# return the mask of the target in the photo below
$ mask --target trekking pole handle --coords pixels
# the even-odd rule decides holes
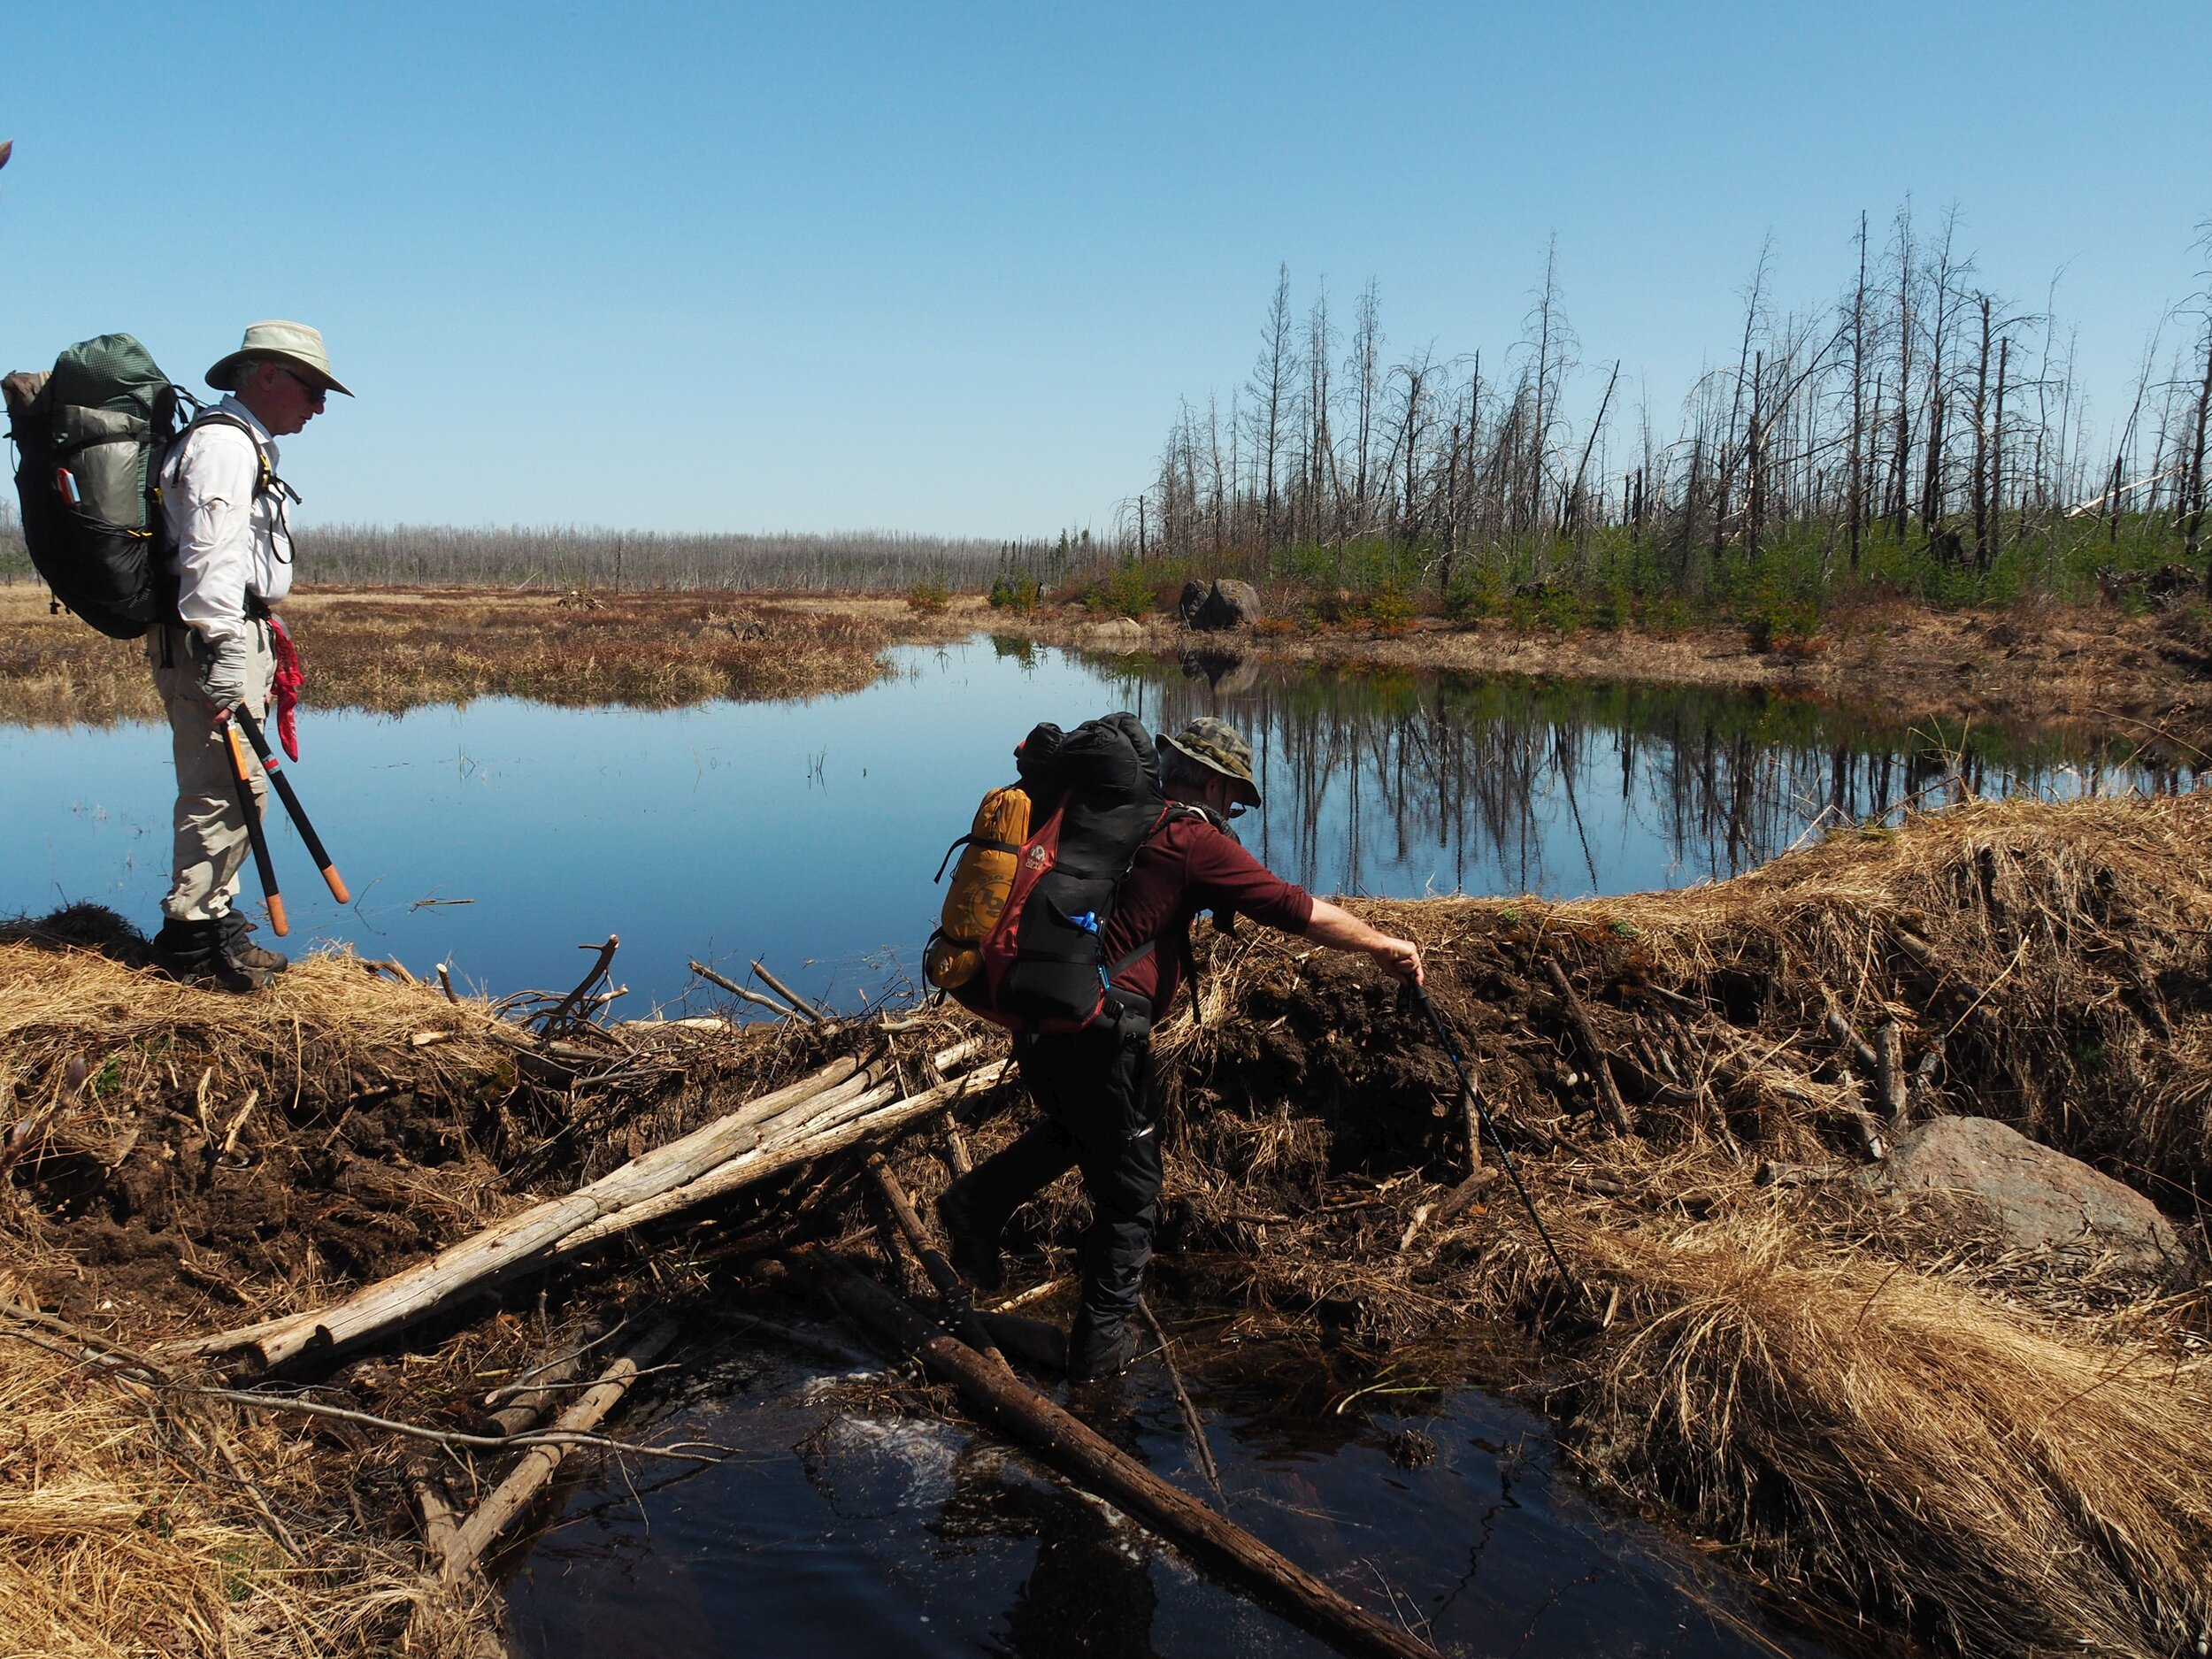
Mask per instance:
[[[288,924],[250,781],[250,770],[236,722],[224,720],[222,728],[232,763],[234,786],[273,932],[280,937],[288,934]]]

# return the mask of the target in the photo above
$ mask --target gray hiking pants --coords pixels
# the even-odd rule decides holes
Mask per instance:
[[[148,634],[148,657],[154,681],[168,712],[178,794],[173,814],[173,885],[162,906],[168,920],[190,923],[216,920],[232,910],[249,850],[248,831],[237,798],[230,751],[224,729],[213,724],[203,682],[210,651],[199,634],[189,627],[163,626]],[[275,670],[266,623],[248,623],[247,707],[265,724]],[[245,753],[257,813],[266,805],[267,784],[258,761],[248,745]]]

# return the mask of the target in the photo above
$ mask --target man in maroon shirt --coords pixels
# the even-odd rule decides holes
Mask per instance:
[[[1167,1015],[1191,957],[1187,927],[1201,910],[1225,919],[1233,912],[1336,949],[1365,953],[1398,977],[1419,984],[1424,972],[1417,948],[1273,875],[1242,848],[1226,825],[1233,807],[1260,804],[1248,743],[1227,723],[1207,716],[1157,743],[1165,795],[1197,811],[1174,814],[1141,849],[1124,883],[1101,948],[1103,960],[1118,963],[1143,951],[1115,980],[1108,1016],[1074,1035],[1017,1037],[1015,1056],[1042,1113],[1041,1121],[939,1198],[956,1264],[984,1289],[1000,1283],[999,1236],[1012,1210],[1073,1166],[1080,1168],[1094,1216],[1080,1244],[1081,1303],[1069,1335],[1069,1375],[1079,1382],[1118,1374],[1134,1357],[1135,1340],[1128,1326],[1149,1257],[1161,1176],[1159,1095],[1148,1041],[1151,1024]]]

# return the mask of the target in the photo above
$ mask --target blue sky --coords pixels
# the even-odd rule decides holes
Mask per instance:
[[[92,333],[133,331],[188,385],[259,316],[314,322],[357,392],[287,447],[309,520],[578,523],[672,529],[893,528],[1005,536],[1110,520],[1116,502],[1144,483],[1179,396],[1226,396],[1250,367],[1278,262],[1288,263],[1301,305],[1325,279],[1342,316],[1371,275],[1392,349],[1501,350],[1514,339],[1554,233],[1566,303],[1587,360],[1620,358],[1665,427],[1706,357],[1724,351],[1764,237],[1784,300],[1824,301],[1846,278],[1858,213],[1958,207],[1984,283],[2033,306],[2055,278],[2101,408],[2118,401],[2150,327],[2193,287],[2195,226],[2212,212],[2212,5],[1270,6],[182,4],[156,4],[13,5],[0,14],[0,135],[17,141],[0,191],[0,366],[31,366]]]

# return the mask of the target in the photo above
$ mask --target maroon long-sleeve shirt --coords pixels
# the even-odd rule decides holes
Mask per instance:
[[[1149,941],[1156,949],[1115,979],[1117,987],[1149,1000],[1155,1022],[1166,1018],[1180,981],[1188,953],[1187,929],[1199,911],[1236,911],[1262,924],[1302,934],[1312,916],[1313,900],[1303,889],[1274,875],[1226,833],[1200,817],[1178,815],[1144,844],[1125,881],[1104,938],[1104,958],[1117,963]]]

